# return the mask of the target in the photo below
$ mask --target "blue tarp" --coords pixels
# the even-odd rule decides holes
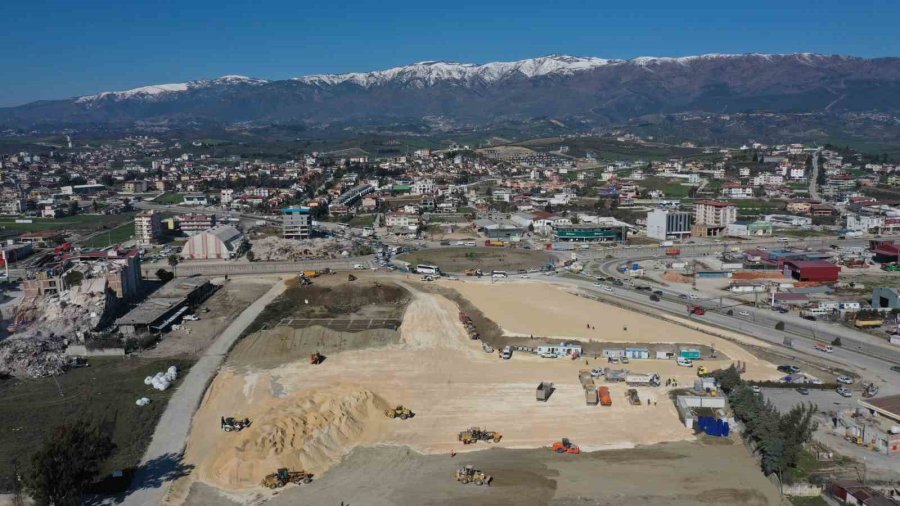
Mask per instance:
[[[711,436],[720,437],[727,437],[730,433],[730,425],[724,420],[718,419],[711,417],[702,416],[698,418],[698,427],[705,433]]]

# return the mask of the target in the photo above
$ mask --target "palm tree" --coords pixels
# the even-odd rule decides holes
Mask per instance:
[[[173,271],[173,274],[177,274],[176,268],[179,262],[178,256],[174,254],[170,255],[169,254],[168,260],[167,258],[168,264],[172,267]]]

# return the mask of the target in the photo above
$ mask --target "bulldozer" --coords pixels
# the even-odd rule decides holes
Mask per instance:
[[[464,431],[460,432],[457,439],[465,445],[477,443],[479,441],[492,442],[496,443],[501,440],[502,436],[499,432],[483,430],[477,427],[472,427]]]
[[[220,424],[222,430],[226,432],[231,432],[233,431],[238,432],[250,426],[251,422],[248,418],[240,419],[232,417],[221,417]]]
[[[275,472],[268,475],[262,480],[262,485],[268,488],[273,489],[283,487],[290,483],[298,484],[307,484],[311,482],[313,475],[302,470],[300,471],[291,471],[286,468],[280,468]]]
[[[457,469],[455,475],[458,482],[465,484],[473,483],[479,486],[486,484],[490,485],[493,479],[493,477],[479,470],[477,470],[471,465],[467,465]]]
[[[415,415],[413,411],[400,405],[390,408],[385,410],[385,416],[392,419],[397,418],[404,420],[414,417]]]
[[[348,282],[352,282],[357,280],[358,279],[355,275],[351,274],[348,274]]]
[[[553,443],[552,448],[554,452],[562,454],[562,453],[573,454],[580,454],[580,448],[576,445],[571,442],[568,438],[562,438],[561,440]]]
[[[318,352],[315,353],[310,355],[310,364],[314,365],[318,365],[322,363],[325,359],[325,356],[321,354]]]

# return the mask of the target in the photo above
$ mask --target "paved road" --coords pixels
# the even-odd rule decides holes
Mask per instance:
[[[816,200],[823,201],[822,200],[818,192],[818,173],[819,171],[818,160],[821,149],[815,152],[812,156],[812,173],[810,177],[810,181],[809,192],[811,198]]]
[[[171,482],[188,472],[181,461],[194,413],[200,403],[208,385],[217,372],[228,351],[241,334],[254,320],[264,307],[284,291],[285,285],[280,281],[239,315],[207,350],[184,378],[172,396],[155,430],[150,444],[132,481],[131,488],[123,503],[128,506],[156,506],[162,503]]]

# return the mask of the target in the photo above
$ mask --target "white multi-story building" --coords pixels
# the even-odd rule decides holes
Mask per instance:
[[[691,213],[687,211],[680,211],[661,209],[655,209],[647,213],[647,236],[654,239],[663,240],[671,238],[683,238],[690,237],[691,233]]]
[[[710,227],[724,227],[737,221],[737,209],[734,203],[711,201],[700,201],[695,204],[694,220],[697,225],[702,225]]]
[[[139,212],[135,217],[135,240],[140,244],[144,245],[155,244],[159,242],[162,236],[162,214],[153,210]]]
[[[411,190],[411,193],[419,195],[425,194],[429,194],[433,193],[435,188],[433,180],[427,179],[424,179],[413,182]]]

